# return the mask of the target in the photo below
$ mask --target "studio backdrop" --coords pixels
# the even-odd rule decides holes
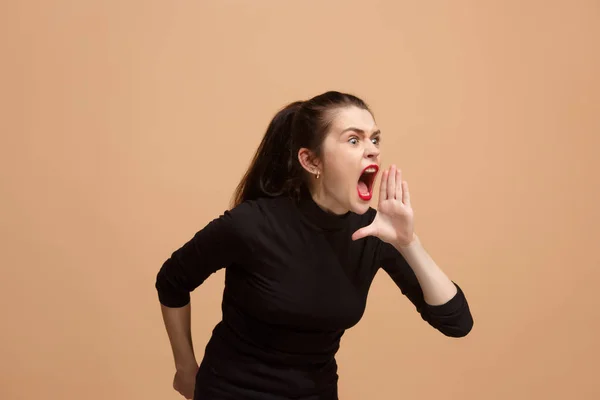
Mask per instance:
[[[496,400],[515,399],[597,399],[600,325],[598,287],[600,105],[600,4],[596,1],[277,1],[273,0],[175,1],[30,1],[5,2],[0,8],[1,73],[0,78],[1,262],[0,399],[61,399],[179,399],[172,386],[174,365],[154,286],[156,274],[167,256],[229,207],[231,197],[274,113],[284,105],[331,89],[354,93],[369,102],[383,135],[381,144],[383,165],[398,164],[410,186],[417,233],[434,259],[465,291],[476,323],[467,338],[449,339],[427,325],[387,275],[380,271],[372,285],[364,319],[344,335],[338,356],[341,400],[429,399]],[[225,274],[221,269],[192,294],[192,331],[198,360],[219,316]]]

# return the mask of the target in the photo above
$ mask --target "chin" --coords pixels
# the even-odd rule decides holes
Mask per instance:
[[[370,206],[370,201],[366,201],[361,199],[356,199],[352,201],[351,200],[350,206],[351,204],[350,210],[355,213],[361,215],[365,213],[369,210]]]

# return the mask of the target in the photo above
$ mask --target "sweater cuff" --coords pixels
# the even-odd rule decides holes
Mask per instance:
[[[190,303],[191,297],[190,292],[176,292],[162,288],[158,281],[155,286],[156,288],[159,301],[164,306],[172,308],[178,308],[183,307]]]
[[[454,315],[460,312],[464,308],[465,304],[465,297],[463,292],[459,286],[454,282],[453,283],[457,289],[457,293],[447,302],[443,304],[439,305],[432,305],[426,304],[426,306],[430,315],[435,316],[442,317]]]

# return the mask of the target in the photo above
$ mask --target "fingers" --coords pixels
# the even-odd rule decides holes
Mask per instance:
[[[403,187],[402,174],[400,169],[398,169],[396,173],[395,181],[396,183],[395,199],[402,201],[403,197]]]
[[[387,176],[387,189],[386,198],[389,199],[395,199],[396,187],[396,166],[392,165]]]
[[[387,198],[387,186],[388,174],[388,170],[384,170],[384,171],[381,178],[380,185],[380,193],[379,197],[380,201],[388,199]]]
[[[388,169],[384,170],[382,174],[380,186],[380,192],[379,196],[380,200],[395,199],[399,200],[406,205],[410,205],[410,195],[407,182],[402,180],[402,171],[395,166],[397,165],[393,165]]]
[[[354,241],[364,238],[366,236],[364,228],[362,228],[353,233],[352,237],[350,238]]]
[[[404,204],[410,207],[411,206],[410,201],[410,195],[408,187],[408,183],[405,181],[403,181],[402,184],[403,189],[402,194],[402,200]]]
[[[366,237],[369,236],[375,235],[375,230],[373,226],[373,224],[372,224],[365,227],[359,229],[353,233],[352,237],[351,237],[353,241],[361,239]]]

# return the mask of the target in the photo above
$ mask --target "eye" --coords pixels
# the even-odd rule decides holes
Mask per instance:
[[[379,145],[380,143],[380,138],[378,137],[376,137],[372,139],[372,141],[375,145]]]
[[[357,144],[358,143],[358,139],[359,138],[353,137],[348,140],[349,142],[349,143],[353,144]]]

